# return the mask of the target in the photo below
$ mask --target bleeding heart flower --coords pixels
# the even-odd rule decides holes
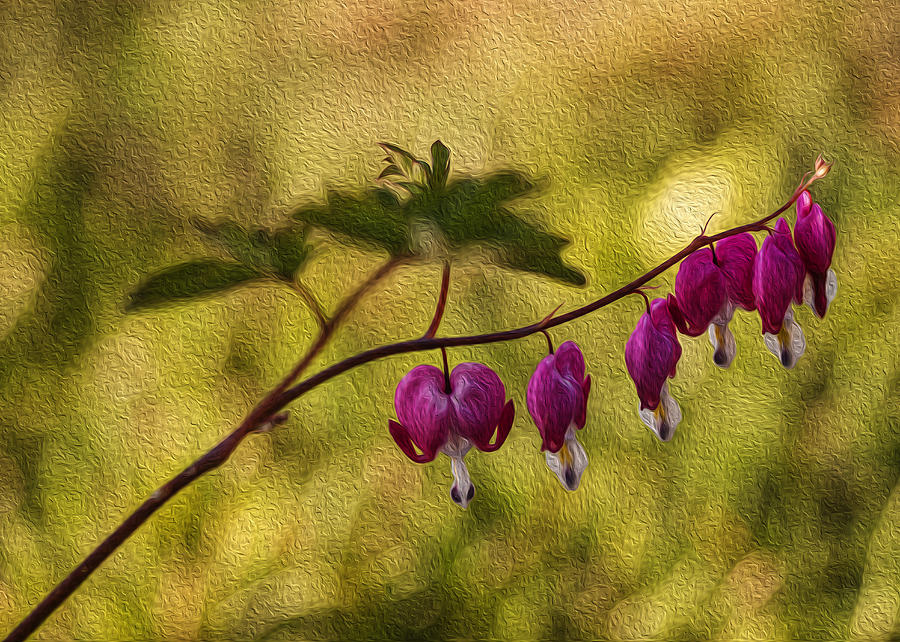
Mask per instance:
[[[783,218],[779,218],[773,232],[764,241],[755,262],[752,287],[757,308],[761,317],[766,346],[781,362],[787,368],[792,368],[805,350],[805,340],[802,330],[794,319],[791,307],[791,301],[802,302],[804,277],[806,273],[803,261],[794,246],[788,224]]]
[[[695,252],[683,260],[676,277],[675,290],[679,314],[675,314],[673,320],[683,334],[694,337],[705,332],[714,319],[722,313],[728,302],[725,280],[711,250],[706,247]]]
[[[586,420],[586,407],[592,379],[585,375],[585,363],[581,351],[574,342],[568,341],[559,346],[557,350],[541,360],[529,382],[526,399],[529,411],[535,422],[542,437],[542,447],[547,465],[556,475],[567,490],[573,491],[578,488],[582,474],[588,462],[584,449],[577,439],[575,431],[584,427]]]
[[[474,495],[474,487],[463,459],[473,444],[482,451],[491,452],[502,446],[511,428],[514,416],[514,404],[511,400],[504,403],[506,395],[504,387],[498,375],[484,364],[460,363],[447,378],[439,368],[428,365],[417,366],[404,376],[398,385],[395,395],[395,408],[400,422],[389,421],[389,430],[396,443],[409,458],[418,463],[433,461],[439,451],[451,457],[451,469],[454,479],[450,494],[454,502],[465,509]],[[491,442],[496,429],[496,438]]]
[[[737,306],[749,311],[756,309],[752,288],[753,267],[757,252],[756,242],[751,234],[745,232],[722,240],[717,243],[714,250],[715,260],[723,276],[726,292],[726,303],[709,326],[709,337],[714,349],[714,363],[723,368],[729,367],[736,355],[736,343],[729,325]]]
[[[750,310],[755,309],[752,291],[752,267],[757,252],[755,242],[750,234],[743,233],[722,240],[711,249],[704,248],[693,253],[681,263],[676,279],[676,306],[669,306],[674,322],[680,332],[689,336],[698,336],[708,330],[710,340],[714,348],[714,361],[719,367],[728,368],[733,361],[736,351],[736,344],[733,335],[728,326],[737,306]]]
[[[806,270],[803,288],[803,302],[807,304],[819,318],[824,318],[830,304],[836,294],[837,282],[835,273],[830,268],[836,241],[835,225],[823,212],[820,206],[812,201],[809,191],[804,191],[797,200],[797,219],[794,232],[796,248],[804,263]]]
[[[644,423],[651,428],[661,441],[670,441],[681,418],[681,411],[676,401],[669,395],[667,379],[675,376],[676,366],[681,354],[681,349],[670,310],[670,306],[677,310],[677,301],[671,294],[668,301],[660,298],[651,301],[647,312],[642,315],[626,344],[625,359],[628,371],[635,384],[640,401],[639,415]]]

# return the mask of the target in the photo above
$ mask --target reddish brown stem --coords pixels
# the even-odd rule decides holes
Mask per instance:
[[[650,302],[649,298],[644,290],[639,288],[640,289],[635,290],[635,293],[640,295],[643,299],[645,303],[646,312],[649,316],[650,312]]]
[[[286,420],[286,416],[278,414],[282,407],[277,406],[278,398],[302,373],[325,346],[338,326],[366,292],[396,267],[403,263],[404,259],[395,257],[386,262],[342,302],[331,318],[322,325],[315,341],[295,367],[247,416],[240,425],[210,450],[157,490],[143,503],[111,534],[105,539],[31,611],[7,637],[4,642],[24,640],[35,631],[46,618],[81,585],[84,580],[143,523],[161,506],[186,486],[204,474],[216,468],[226,461],[247,435],[262,427],[269,428]]]
[[[441,322],[445,309],[449,289],[450,277],[450,262],[448,260],[443,263],[442,278],[436,308],[432,321],[423,338],[430,338],[435,336]]]
[[[450,394],[452,390],[450,382],[450,372],[448,360],[447,351],[445,347],[441,347],[441,353],[442,357],[445,391],[446,394]]]
[[[813,181],[820,177],[814,175],[799,186],[788,202],[774,212],[755,222],[740,226],[709,237],[701,234],[682,250],[632,282],[588,304],[557,317],[548,318],[533,324],[512,330],[470,336],[438,338],[428,336],[373,348],[343,360],[292,386],[295,381],[324,346],[336,327],[366,290],[402,261],[396,258],[389,261],[341,305],[302,360],[250,413],[238,427],[209,451],[156,491],[97,547],[32,610],[8,636],[5,642],[14,642],[26,639],[54,610],[72,594],[91,573],[161,506],[190,483],[226,461],[241,441],[251,432],[268,421],[289,403],[321,384],[360,365],[398,354],[460,346],[480,345],[523,338],[538,332],[570,322],[608,305],[633,292],[695,251],[713,242],[741,233],[765,229],[765,223],[787,210]]]
[[[554,354],[554,347],[551,338],[549,334],[546,330],[541,330],[546,340],[548,348],[548,354]]]

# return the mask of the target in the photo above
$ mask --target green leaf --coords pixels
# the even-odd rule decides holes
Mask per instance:
[[[383,249],[393,256],[409,255],[409,227],[403,206],[394,192],[384,188],[370,188],[360,193],[351,193],[335,191],[329,192],[325,205],[313,205],[300,208],[292,214],[293,218],[304,223],[326,229],[362,247]]]
[[[263,228],[255,228],[249,231],[232,221],[211,222],[202,220],[194,220],[193,224],[202,232],[219,243],[234,258],[239,262],[263,271],[270,271],[287,280],[292,280],[296,272],[308,256],[310,248],[305,244],[306,236],[304,229],[294,226],[284,227],[271,232]]]
[[[413,168],[418,161],[412,154],[393,144],[383,142],[378,144],[388,153],[388,161],[399,167],[407,178],[413,178]]]
[[[563,262],[560,255],[562,250],[568,243],[566,239],[549,233],[509,211],[503,204],[535,190],[535,184],[519,172],[498,172],[482,178],[467,178],[452,182],[443,193],[425,195],[410,202],[410,217],[430,219],[440,228],[451,248],[460,249],[476,244],[485,245],[496,250],[498,263],[516,269],[539,273],[577,285],[582,285],[587,281],[582,273]]]
[[[393,164],[389,164],[379,175],[376,180],[380,180],[390,176],[404,176],[403,172],[400,169],[397,165]]]
[[[421,171],[424,175],[425,180],[422,182],[426,185],[431,185],[433,179],[432,172],[431,168],[428,163],[417,159],[416,164]]]
[[[432,190],[439,190],[444,188],[449,174],[449,168],[450,150],[440,140],[436,140],[431,147],[432,169],[432,175],[429,184]]]
[[[276,231],[273,235],[270,252],[270,263],[277,273],[289,280],[293,280],[298,270],[305,262],[309,255],[310,246],[306,242],[306,231],[299,228],[288,227]]]
[[[184,300],[215,293],[252,281],[266,278],[265,274],[250,266],[213,259],[198,259],[166,268],[150,276],[133,291],[126,308],[130,311],[180,300]]]

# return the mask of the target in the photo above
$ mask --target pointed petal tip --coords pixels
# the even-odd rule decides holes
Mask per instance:
[[[585,450],[578,440],[571,434],[557,453],[545,452],[545,461],[547,466],[555,475],[566,490],[572,492],[578,489],[583,474],[588,464],[588,460]]]
[[[650,428],[660,441],[667,442],[673,438],[674,433],[682,418],[682,414],[678,404],[668,391],[668,384],[666,381],[660,393],[660,403],[655,409],[639,408],[639,415],[644,424]]]
[[[467,467],[462,457],[451,457],[451,470],[454,480],[450,492],[450,496],[453,502],[465,510],[473,498],[475,493],[475,486],[471,481]]]
[[[389,431],[395,442],[401,450],[408,458],[416,463],[427,463],[434,460],[437,453],[423,451],[420,455],[416,450],[407,428],[400,423],[393,420],[389,420]]]
[[[487,442],[475,443],[476,447],[483,452],[493,452],[499,449],[505,442],[511,429],[514,420],[515,412],[515,405],[513,400],[509,400],[504,407],[496,431],[496,437],[493,443]]]

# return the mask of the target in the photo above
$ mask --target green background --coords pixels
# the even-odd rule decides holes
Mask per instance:
[[[538,432],[525,411],[524,388],[544,349],[542,337],[450,352],[452,361],[479,360],[498,370],[519,410],[508,442],[495,454],[472,452],[467,459],[478,493],[466,512],[449,501],[449,460],[419,466],[406,459],[387,434],[395,384],[417,363],[439,363],[435,354],[408,355],[365,366],[304,396],[276,432],[249,438],[231,460],[161,509],[40,629],[37,639],[369,639],[373,638],[854,639],[900,639],[900,260],[900,74],[897,2],[579,2],[552,0],[146,2],[7,0],[0,8],[0,632],[7,630],[152,491],[222,437],[303,352],[317,326],[297,295],[281,286],[247,287],[201,301],[126,316],[122,307],[134,285],[153,270],[216,252],[188,222],[194,215],[262,225],[279,224],[296,203],[321,198],[326,187],[365,185],[383,168],[377,142],[387,139],[423,157],[436,137],[451,147],[454,171],[473,174],[511,167],[544,179],[547,189],[527,203],[528,219],[573,240],[564,257],[589,277],[584,289],[493,266],[475,252],[456,264],[442,334],[465,334],[510,328],[539,319],[562,302],[570,309],[634,278],[683,246],[713,212],[712,232],[761,217],[784,201],[821,151],[836,165],[813,193],[837,227],[838,294],[825,321],[799,310],[809,349],[794,370],[785,372],[763,346],[758,317],[740,312],[734,324],[739,356],[727,372],[714,367],[706,338],[682,341],[684,355],[670,388],[685,414],[672,442],[662,445],[637,418],[637,397],[624,368],[624,344],[644,304],[635,296],[552,333],[582,346],[594,384],[582,439],[591,461],[578,492],[567,494],[543,463]],[[374,344],[421,335],[430,319],[441,268],[434,263],[401,267],[366,298],[317,362],[318,368]],[[386,259],[316,233],[304,280],[329,307]],[[673,284],[673,270],[656,281],[664,294]]]

